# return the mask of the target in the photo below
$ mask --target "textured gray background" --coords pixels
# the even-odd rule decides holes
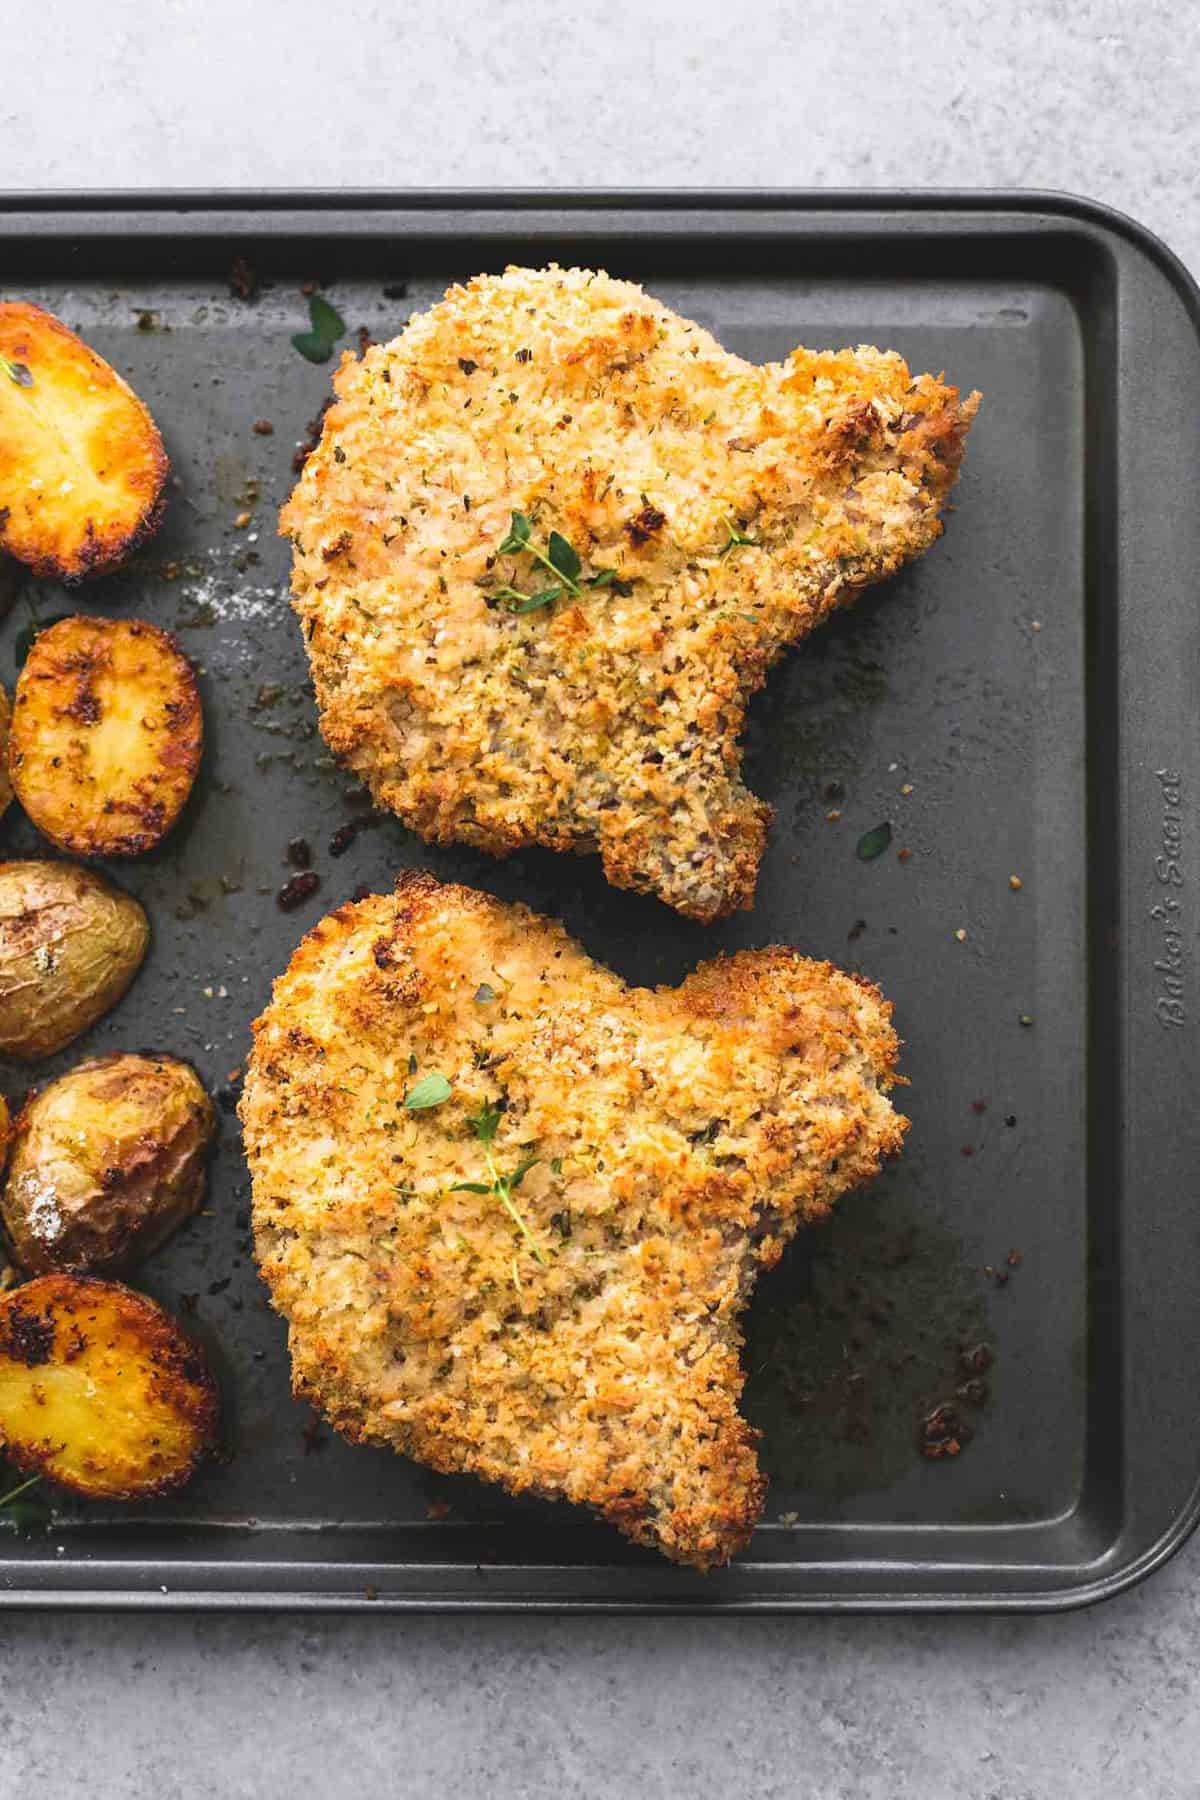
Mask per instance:
[[[1027,185],[1078,190],[1135,213],[1200,270],[1200,200],[1197,195],[1200,16],[1190,2],[959,0],[954,6],[793,4],[610,0],[606,8],[480,0],[394,5],[357,0],[54,0],[6,21],[0,94],[0,179],[9,187],[291,185]],[[773,1795],[1025,1800],[1045,1796],[1195,1796],[1200,1787],[1195,1665],[1200,1647],[1200,1545],[1193,1545],[1143,1588],[1098,1610],[1061,1619],[710,1621],[84,1619],[4,1616],[0,1674],[0,1797],[126,1797],[425,1794],[444,1783],[501,1797]]]

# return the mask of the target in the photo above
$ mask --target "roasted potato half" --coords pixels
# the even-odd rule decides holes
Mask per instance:
[[[139,903],[96,873],[73,864],[32,860],[0,863],[0,1053],[28,1062],[50,1057],[91,1025],[120,999],[139,969],[149,941],[149,924]]]
[[[119,1283],[55,1273],[30,1281],[0,1296],[0,1451],[16,1469],[45,1477],[78,1494],[94,1499],[127,1500],[165,1494],[184,1484],[215,1445],[218,1426],[217,1387],[200,1350],[159,1304]]]
[[[192,668],[169,632],[144,621],[77,616],[61,620],[37,636],[18,679],[9,738],[9,773],[14,791],[35,825],[58,846],[80,856],[130,856],[154,846],[174,824],[190,792],[201,759],[203,730],[200,701]]]
[[[28,302],[0,303],[0,547],[46,578],[72,582],[116,568],[157,525],[162,513],[169,465],[159,432],[146,406],[107,362],[50,313]]]
[[[29,1273],[123,1270],[150,1253],[203,1204],[206,1158],[215,1130],[215,1110],[192,1067],[172,1057],[117,1053],[87,1061],[57,1079],[27,1103],[17,1119],[8,1176],[0,1203],[0,1214],[15,1261]]]

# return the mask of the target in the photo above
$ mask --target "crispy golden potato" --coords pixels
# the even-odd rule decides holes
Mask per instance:
[[[125,1500],[164,1494],[183,1485],[215,1445],[218,1422],[217,1390],[201,1351],[157,1303],[119,1283],[55,1273],[27,1283],[0,1297],[0,1449],[11,1465],[92,1499]]]
[[[201,706],[192,668],[170,634],[149,622],[77,616],[59,621],[36,638],[18,680],[9,739],[9,773],[14,791],[35,825],[58,846],[81,856],[129,856],[154,846],[174,824],[189,794],[199,766],[203,739]]]
[[[157,525],[163,511],[169,464],[159,432],[146,406],[108,363],[49,312],[27,302],[0,303],[0,547],[32,568],[39,576],[71,582],[115,569]]]
[[[90,1026],[121,998],[139,969],[149,943],[149,922],[140,904],[97,873],[71,864],[33,860],[0,863],[0,1053],[25,1061],[37,1061],[53,1055]]]
[[[203,1203],[205,1166],[216,1124],[213,1106],[192,1067],[172,1057],[117,1053],[83,1063],[59,1078],[26,1104],[18,1117],[8,1178],[0,1202],[0,1213],[15,1260],[32,1275],[56,1270],[113,1272],[124,1269],[153,1251]]]

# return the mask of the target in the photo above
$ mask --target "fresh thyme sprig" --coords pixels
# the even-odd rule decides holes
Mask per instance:
[[[500,555],[527,554],[549,571],[553,579],[549,586],[527,593],[509,584],[503,584],[493,590],[493,597],[509,601],[509,610],[515,614],[528,614],[551,604],[565,593],[580,598],[585,587],[597,588],[609,585],[616,577],[616,570],[609,568],[600,570],[589,577],[582,577],[582,559],[572,544],[559,531],[551,531],[544,550],[534,543],[532,522],[523,512],[513,512],[508,533],[496,549]]]
[[[0,1497],[0,1529],[23,1530],[49,1526],[52,1516],[51,1510],[42,1494],[31,1494],[30,1490],[39,1487],[41,1478],[35,1475],[24,1480]],[[0,1480],[4,1476],[0,1470]]]
[[[37,1485],[40,1478],[34,1475],[21,1483],[0,1498],[0,1508],[7,1507],[30,1489]]]
[[[491,1147],[501,1116],[501,1108],[485,1101],[476,1114],[469,1116],[468,1123],[477,1139],[482,1143],[488,1171],[491,1178],[489,1182],[461,1182],[454,1185],[452,1190],[494,1195],[504,1207],[520,1230],[537,1262],[546,1267],[546,1258],[538,1244],[527,1221],[512,1198],[527,1173],[540,1159],[535,1156],[525,1158],[509,1174],[502,1174],[494,1160]]]

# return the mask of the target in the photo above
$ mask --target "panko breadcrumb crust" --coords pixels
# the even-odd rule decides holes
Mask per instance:
[[[388,1445],[441,1471],[469,1472],[512,1490],[585,1503],[634,1540],[704,1570],[726,1561],[748,1542],[765,1498],[753,1431],[739,1414],[741,1317],[760,1268],[773,1264],[802,1222],[818,1218],[900,1147],[906,1123],[888,1102],[898,1047],[887,1004],[871,984],[781,947],[741,952],[703,964],[677,988],[635,989],[595,962],[551,920],[419,873],[400,877],[395,893],[341,906],[304,938],[257,1024],[240,1111],[253,1184],[256,1251],[275,1306],[288,1321],[295,1389],[350,1440]],[[450,1082],[449,1098],[418,1112],[404,1098],[434,1073]],[[511,1196],[519,1221],[491,1187],[488,1153],[501,1176],[536,1158]],[[490,1147],[471,1128],[490,1106],[501,1110]]]
[[[600,854],[609,881],[653,894],[702,921],[751,905],[771,810],[741,784],[739,736],[748,699],[786,646],[934,542],[979,398],[909,370],[900,355],[866,347],[834,353],[798,349],[783,363],[752,366],[633,285],[593,271],[552,267],[477,277],[410,322],[395,341],[343,359],[320,440],[280,518],[293,544],[293,604],[303,624],[326,740],[386,807],[429,842],[461,841],[501,854],[532,844]],[[518,615],[498,588],[533,594],[550,578],[527,554],[498,554],[514,512],[526,514],[541,548],[557,530],[582,558],[581,593]],[[588,578],[608,569],[616,580],[590,588]]]

